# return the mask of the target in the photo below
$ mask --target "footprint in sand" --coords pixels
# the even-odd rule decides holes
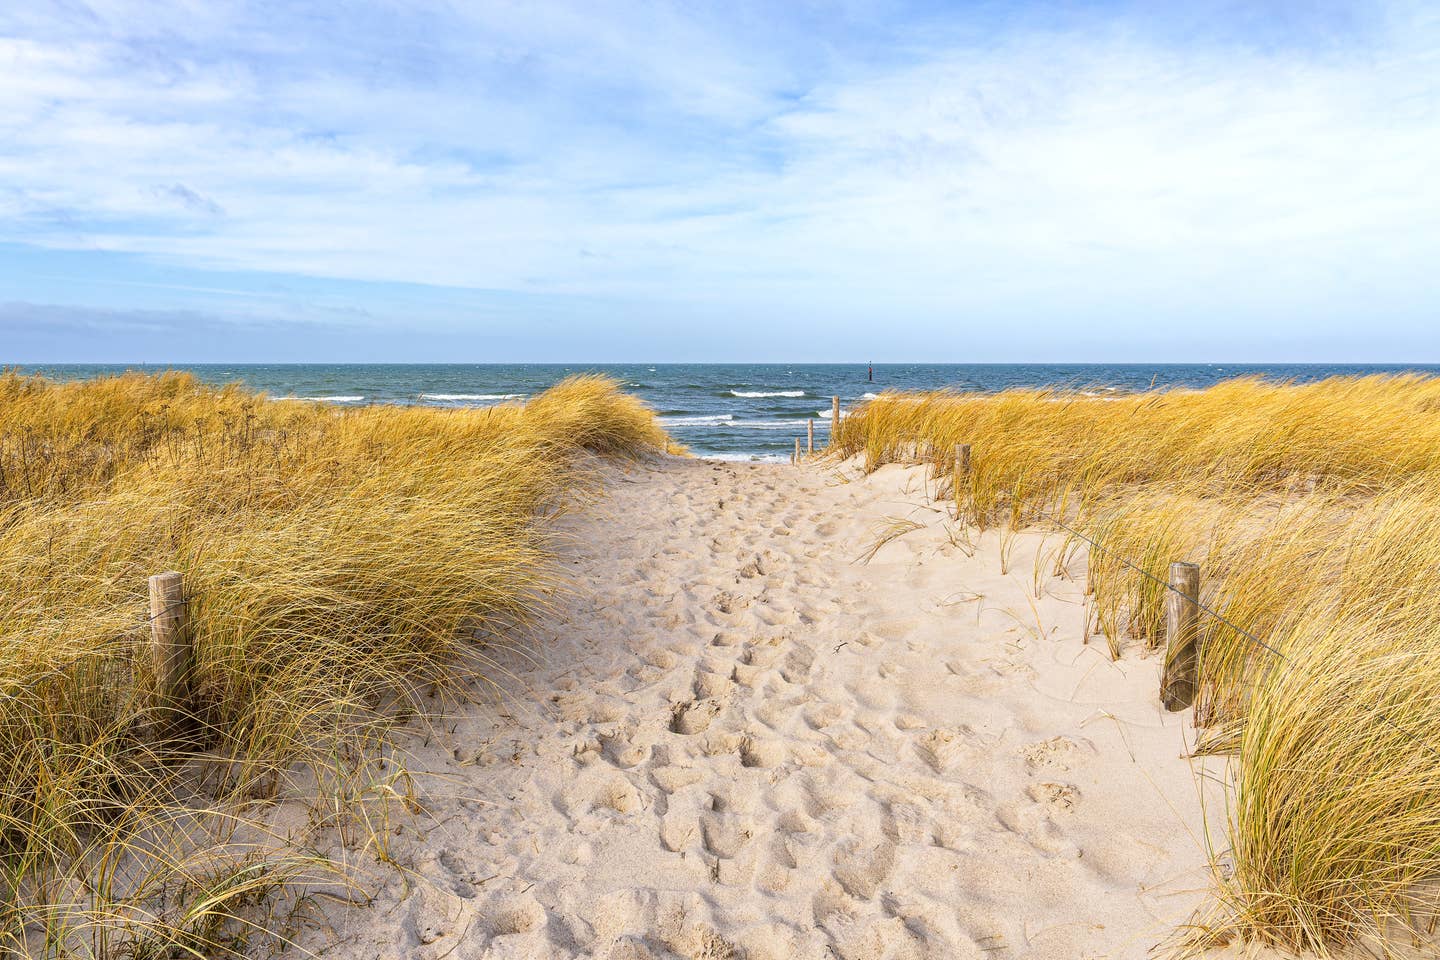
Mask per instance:
[[[872,710],[888,710],[893,706],[896,694],[894,686],[877,679],[865,679],[845,685],[847,689],[855,701],[865,708]]]
[[[477,895],[476,885],[485,879],[469,866],[461,852],[451,848],[445,848],[437,855],[437,863],[449,875],[450,887],[455,894],[464,899],[474,899]]]
[[[414,945],[428,945],[466,930],[470,925],[473,908],[469,901],[452,896],[441,890],[423,885],[411,899],[406,917],[402,924],[402,929]]]
[[[1095,755],[1097,751],[1092,743],[1086,739],[1074,739],[1061,735],[1021,747],[1020,754],[1031,770],[1048,769],[1067,771],[1087,757]]]
[[[614,777],[603,784],[593,797],[593,809],[609,809],[621,814],[629,814],[641,809],[643,799],[635,785],[622,777]]]
[[[748,598],[726,591],[720,591],[713,599],[714,607],[722,614],[730,615],[749,606],[751,602]]]
[[[662,845],[666,850],[673,852],[681,852],[687,849],[694,838],[696,833],[696,825],[693,818],[678,814],[670,814],[661,819],[660,830],[660,837]]]
[[[695,735],[705,731],[720,712],[720,704],[714,700],[701,700],[674,705],[670,725],[671,731],[685,735]]]
[[[771,666],[781,655],[779,644],[783,642],[783,638],[774,638],[763,642],[748,646],[742,655],[742,661],[744,665],[762,668]]]
[[[834,858],[834,878],[846,893],[859,900],[871,900],[879,888],[889,877],[894,866],[896,847],[890,840],[870,841],[852,839],[842,843],[836,851]]]
[[[736,663],[733,669],[731,676],[734,681],[742,687],[753,688],[757,685],[768,668],[764,667],[741,663]]]
[[[680,766],[663,766],[650,770],[650,776],[653,782],[667,794],[672,794],[684,788],[698,783],[706,778],[705,772],[697,768]]]
[[[785,657],[780,669],[781,677],[787,682],[793,684],[802,684],[808,680],[815,658],[815,652],[803,647],[796,647]]]
[[[652,743],[649,735],[641,733],[634,727],[629,725],[610,733],[601,733],[599,739],[603,756],[615,766],[626,769],[636,766],[649,758],[652,748]]]
[[[898,799],[884,804],[881,827],[883,833],[895,844],[930,844],[934,838],[934,831],[928,809],[917,802],[904,799]]]
[[[721,671],[717,671],[702,667],[697,670],[692,685],[692,689],[697,699],[718,700],[727,696],[734,690],[735,682],[731,677],[728,669]]]
[[[1038,804],[1044,805],[1054,811],[1072,811],[1080,800],[1080,792],[1074,785],[1064,783],[1045,781],[1031,784],[1027,789],[1027,795]]]
[[[795,701],[788,701],[777,698],[767,698],[757,705],[753,712],[756,719],[773,730],[780,730],[794,713],[796,705]]]
[[[1078,848],[1068,834],[1056,824],[1047,808],[1037,804],[1023,804],[1018,806],[1001,806],[996,809],[996,819],[1002,826],[1016,834],[1041,853],[1075,859],[1080,855]]]
[[[943,774],[956,765],[966,752],[972,749],[974,734],[968,727],[938,729],[932,730],[920,738],[916,745],[916,750],[922,760],[936,772]]]
[[[533,896],[522,896],[501,898],[486,907],[483,917],[484,924],[491,936],[503,936],[526,933],[542,928],[546,923],[547,911]]]
[[[718,858],[727,859],[735,857],[742,847],[749,843],[754,835],[753,825],[748,819],[733,814],[710,812],[700,818],[702,845],[707,852]]]
[[[807,725],[816,730],[822,730],[840,721],[846,714],[845,709],[839,704],[831,702],[823,702],[809,705],[801,712]]]
[[[752,735],[744,738],[740,745],[739,750],[742,766],[747,767],[770,768],[775,767],[784,762],[786,753],[784,744],[778,740],[761,738]]]

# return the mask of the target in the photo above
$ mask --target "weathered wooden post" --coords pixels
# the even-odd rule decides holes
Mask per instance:
[[[831,425],[830,444],[835,444],[840,422],[840,398],[837,396],[832,396],[832,408]]]
[[[193,667],[193,651],[187,623],[187,614],[182,573],[171,571],[152,576],[148,579],[152,646],[159,701],[162,708],[173,715],[189,713],[191,671]]]
[[[807,453],[813,453],[814,443],[814,418],[807,419]]]
[[[1200,567],[1195,563],[1175,562],[1170,565],[1169,586],[1166,599],[1166,624],[1167,642],[1160,694],[1163,705],[1170,711],[1182,710],[1191,705],[1195,698],[1198,680],[1199,634],[1200,611],[1197,604],[1200,590]]]
[[[954,448],[954,453],[952,477],[952,490],[955,507],[956,520],[960,520],[962,507],[962,486],[965,477],[969,476],[971,461],[971,447],[967,444],[955,443]]]
[[[797,437],[795,440],[795,445],[792,463],[799,464],[801,460],[801,439]]]

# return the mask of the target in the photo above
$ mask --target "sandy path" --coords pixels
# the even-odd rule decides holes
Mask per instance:
[[[823,469],[676,460],[615,473],[602,514],[573,521],[569,564],[587,588],[538,633],[546,662],[516,672],[534,694],[501,710],[476,706],[415,747],[409,761],[426,813],[394,835],[391,853],[410,875],[384,871],[373,907],[331,912],[328,930],[311,931],[302,945],[348,957],[485,958],[1033,958],[1140,957],[1188,914],[1206,885],[1196,784],[1183,758],[1183,722],[1156,705],[1157,661],[1130,654],[1117,665],[1082,639],[1083,556],[1071,563],[1075,578],[1051,575],[1058,539],[1015,537],[1003,574],[1001,537],[993,531],[967,545],[944,511],[926,503],[919,472],[893,467],[848,484]],[[891,517],[921,525],[855,563]]]

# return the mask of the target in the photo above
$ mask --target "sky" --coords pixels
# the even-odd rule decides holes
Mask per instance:
[[[521,2],[134,0],[37,0],[0,6],[0,362],[1000,361],[1440,362],[1440,6],[1414,2],[1331,3],[1323,0],[956,3],[852,0]]]

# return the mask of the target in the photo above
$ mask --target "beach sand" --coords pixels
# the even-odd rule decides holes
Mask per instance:
[[[562,559],[580,586],[532,634],[530,655],[504,654],[506,696],[409,729],[405,757],[421,812],[389,830],[389,853],[400,870],[368,862],[372,904],[353,908],[326,901],[321,922],[299,934],[298,947],[335,956],[441,958],[855,958],[1141,958],[1188,918],[1209,888],[1199,782],[1188,760],[1189,714],[1166,714],[1157,703],[1159,657],[1132,646],[1114,663],[1100,638],[1083,643],[1084,552],[1055,575],[1060,536],[965,531],[929,493],[922,470],[892,466],[867,476],[832,465],[739,464],[670,458],[607,470],[607,494],[594,509],[565,518]],[[320,849],[341,856],[339,837],[317,838]],[[884,534],[899,534],[863,561]]]

